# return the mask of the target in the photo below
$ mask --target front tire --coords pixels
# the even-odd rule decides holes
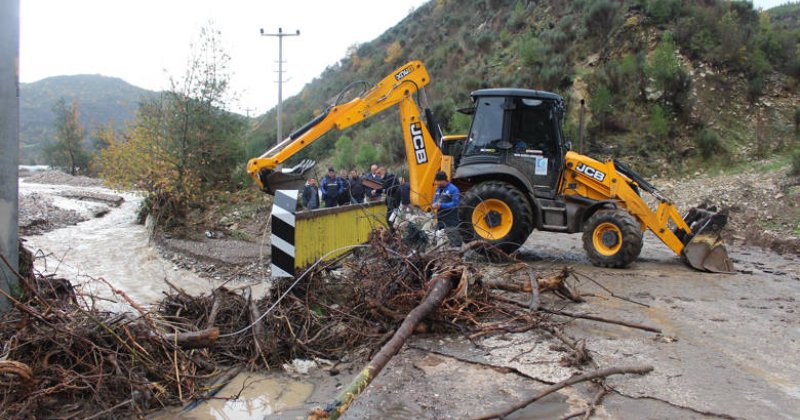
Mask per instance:
[[[589,259],[595,266],[614,268],[624,268],[634,261],[640,254],[643,244],[643,240],[641,226],[637,219],[624,209],[601,209],[594,213],[584,224],[583,238],[583,245]]]
[[[527,239],[532,230],[532,213],[530,204],[521,191],[512,185],[504,182],[484,182],[470,189],[462,202],[462,208],[460,212],[461,225],[465,227],[467,239],[484,240],[509,253],[516,251]]]

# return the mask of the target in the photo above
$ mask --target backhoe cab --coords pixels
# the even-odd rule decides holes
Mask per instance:
[[[444,170],[463,193],[459,214],[462,230],[468,238],[486,240],[509,252],[519,249],[534,229],[570,233],[583,232],[583,244],[588,257],[594,265],[624,268],[637,258],[642,248],[643,232],[648,229],[690,265],[699,270],[730,273],[733,269],[719,235],[728,217],[712,208],[695,208],[683,219],[674,205],[653,186],[622,163],[612,160],[601,162],[571,151],[562,131],[566,103],[554,93],[522,89],[485,89],[472,92],[473,106],[464,111],[473,115],[468,135],[433,138],[424,88],[431,80],[422,62],[412,61],[400,67],[357,97],[343,104],[338,99],[322,113],[278,145],[248,163],[248,172],[263,191],[274,194],[277,189],[298,189],[315,163],[308,160],[291,167],[283,167],[287,160],[331,130],[342,130],[394,106],[398,106],[409,173],[412,206],[430,212],[436,171]],[[658,203],[652,210],[639,194],[643,191],[651,194]]]
[[[507,251],[514,251],[522,245],[533,230],[570,233],[583,232],[583,245],[589,259],[595,265],[609,267],[625,267],[635,260],[641,251],[644,231],[648,228],[691,266],[702,271],[731,272],[733,268],[719,235],[727,220],[727,215],[708,208],[693,208],[685,218],[681,217],[674,205],[653,186],[621,162],[613,160],[601,162],[571,151],[562,131],[565,108],[563,98],[552,93],[520,89],[486,89],[473,92],[473,119],[468,136],[451,140],[445,149],[457,152],[454,181],[465,193],[460,214],[463,228],[472,238],[487,240]],[[659,202],[654,212],[641,197],[641,190],[650,194]]]

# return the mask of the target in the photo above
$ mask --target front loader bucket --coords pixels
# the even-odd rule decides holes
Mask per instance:
[[[297,190],[302,189],[305,184],[308,180],[308,172],[315,166],[316,162],[307,158],[299,164],[291,168],[287,168],[275,171],[263,170],[259,175],[264,191],[274,195],[277,190]]]
[[[687,215],[686,220],[692,230],[693,234],[686,237],[686,241],[682,252],[684,258],[688,265],[698,270],[719,273],[734,273],[734,265],[728,256],[727,251],[721,238],[721,232],[727,222],[727,211],[714,212],[714,209],[694,208]]]

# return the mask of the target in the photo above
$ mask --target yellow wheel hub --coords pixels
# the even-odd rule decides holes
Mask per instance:
[[[622,245],[622,233],[619,227],[615,224],[609,222],[605,222],[598,225],[593,232],[593,245],[599,254],[606,256],[613,256],[619,251]]]
[[[472,215],[472,222],[475,232],[484,239],[489,240],[498,240],[504,238],[511,230],[513,223],[513,215],[509,206],[504,202],[498,199],[487,199],[478,204],[474,209]]]

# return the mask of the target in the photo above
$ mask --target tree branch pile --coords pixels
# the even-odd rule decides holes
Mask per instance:
[[[536,328],[552,329],[556,325],[545,312],[538,311],[540,293],[551,292],[567,300],[581,301],[580,295],[566,285],[569,269],[543,274],[478,241],[462,249],[415,252],[396,237],[378,231],[372,236],[369,246],[335,268],[333,262],[313,269],[299,279],[277,279],[266,297],[254,300],[248,288],[217,288],[213,293],[194,297],[176,287],[152,308],[144,308],[109,284],[116,296],[134,309],[129,313],[117,314],[97,309],[94,297],[79,295],[66,281],[34,275],[22,276],[26,299],[0,317],[0,339],[5,345],[0,361],[0,417],[45,417],[56,412],[70,418],[101,413],[106,417],[143,416],[162,407],[202,399],[211,385],[233,366],[246,366],[252,369],[277,367],[294,359],[375,360],[386,362],[398,352],[411,332],[460,332],[474,337],[524,331]],[[575,364],[587,359],[585,349],[577,348]],[[372,379],[384,365],[373,365],[368,375]],[[341,400],[336,411],[350,404]]]

